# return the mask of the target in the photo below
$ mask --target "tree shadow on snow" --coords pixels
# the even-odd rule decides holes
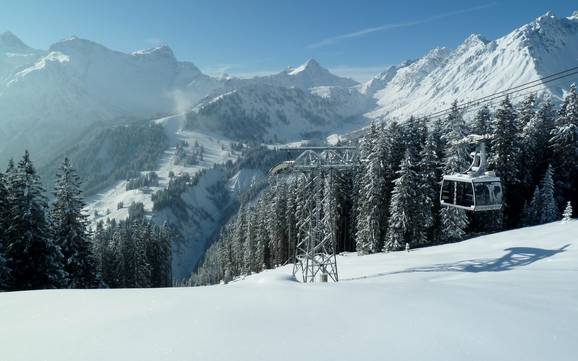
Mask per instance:
[[[466,260],[453,263],[440,264],[424,267],[411,268],[401,271],[385,273],[347,279],[348,280],[355,280],[379,277],[396,274],[420,272],[467,272],[471,273],[508,271],[517,268],[529,265],[540,260],[553,256],[566,250],[571,245],[567,244],[557,249],[545,249],[529,247],[515,247],[504,249],[507,253],[499,258],[491,259]]]

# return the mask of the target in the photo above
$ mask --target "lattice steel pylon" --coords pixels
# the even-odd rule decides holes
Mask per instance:
[[[323,274],[335,282],[339,281],[336,254],[336,241],[334,232],[328,230],[333,229],[331,216],[329,212],[324,212],[323,205],[327,204],[335,191],[332,186],[333,182],[326,182],[329,186],[324,186],[324,178],[332,178],[336,172],[348,171],[355,167],[358,161],[357,148],[353,147],[309,147],[307,148],[283,148],[283,150],[292,151],[297,150],[303,152],[293,161],[282,162],[271,170],[271,175],[277,175],[281,173],[294,172],[301,173],[305,178],[305,188],[311,190],[311,197],[306,197],[305,206],[306,215],[300,221],[299,228],[305,232],[300,232],[296,238],[293,273],[296,278],[300,274],[303,282],[315,282],[318,276]]]

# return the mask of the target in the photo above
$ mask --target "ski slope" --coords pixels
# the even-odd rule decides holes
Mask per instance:
[[[565,224],[555,223],[471,239],[460,243],[410,251],[359,257],[352,254],[341,255],[338,259],[341,282],[325,284],[302,284],[292,280],[289,266],[251,276],[228,285],[194,288],[143,290],[68,290],[21,292],[0,294],[0,359],[12,361],[171,360],[317,360],[456,360],[576,360],[578,346],[578,220]]]

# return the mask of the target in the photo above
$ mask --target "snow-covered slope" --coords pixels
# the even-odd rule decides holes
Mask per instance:
[[[0,83],[2,83],[6,77],[20,67],[28,65],[34,62],[37,57],[40,56],[41,52],[35,49],[30,48],[11,32],[0,33]]]
[[[370,113],[370,117],[394,117],[403,118],[413,114],[426,114],[433,111],[448,108],[455,99],[461,102],[492,94],[578,65],[578,16],[574,15],[568,18],[557,17],[550,12],[494,41],[489,41],[478,35],[471,35],[460,46],[453,50],[438,48],[431,51],[423,58],[391,68],[362,86],[366,93],[373,94],[378,100],[379,105],[378,109]],[[578,75],[531,89],[542,95],[547,95],[558,99],[563,96],[563,91],[573,81],[578,80]]]
[[[306,90],[294,87],[290,88],[263,84],[253,84],[244,86],[205,100],[200,103],[187,115],[189,128],[221,133],[232,139],[263,141],[273,143],[280,141],[293,141],[305,138],[316,138],[337,127],[341,126],[369,109],[369,100],[355,89],[331,86],[313,88]]]
[[[231,200],[223,197],[217,185],[228,181],[222,171],[210,169],[215,165],[235,160],[239,154],[231,148],[231,141],[221,137],[211,136],[198,132],[183,130],[184,114],[159,118],[156,123],[162,124],[169,139],[170,145],[154,171],[158,175],[159,185],[127,190],[127,181],[120,181],[111,188],[88,199],[86,210],[93,225],[98,221],[109,219],[123,220],[128,218],[128,207],[133,203],[143,203],[146,216],[159,224],[166,222],[184,237],[173,244],[173,276],[178,280],[189,276],[194,266],[202,257],[210,237],[219,229]],[[169,208],[153,212],[152,194],[167,187],[172,173],[176,176],[186,174],[193,176],[203,170],[207,172],[194,187],[190,187],[181,197],[185,206],[186,218],[176,214]],[[192,147],[203,148],[203,158],[195,164],[183,164],[176,161],[177,145],[186,142],[185,152],[190,152]],[[118,203],[124,205],[119,208]]]
[[[330,71],[323,67],[315,59],[310,59],[306,62],[297,68],[290,67],[276,74],[265,76],[260,76],[249,79],[229,78],[225,80],[225,84],[232,88],[238,88],[239,86],[260,84],[285,87],[294,87],[304,89],[320,86],[331,86],[350,87],[359,84],[352,79],[340,77],[331,73]]]
[[[73,38],[54,43],[45,53],[30,49],[9,32],[0,38],[0,112],[2,127],[0,134],[0,155],[14,156],[27,147],[41,156],[48,150],[52,150],[96,121],[110,121],[116,119],[128,119],[151,118],[156,114],[172,113],[191,105],[220,86],[218,81],[201,73],[192,63],[177,61],[170,48],[165,46],[127,54],[111,50],[101,45],[85,39]],[[24,59],[17,63],[6,65],[7,59]]]
[[[556,223],[480,237],[459,243],[410,251],[359,257],[351,254],[338,257],[341,283],[301,284],[290,279],[291,266],[262,273],[228,285],[193,288],[135,290],[63,290],[5,293],[0,295],[0,341],[0,359],[13,361],[140,360],[240,360],[397,360],[450,361],[479,360],[574,361],[577,353],[578,313],[578,221],[565,224]]]

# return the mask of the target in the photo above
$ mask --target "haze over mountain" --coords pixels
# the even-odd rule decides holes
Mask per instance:
[[[276,74],[248,79],[229,77],[214,78],[204,74],[192,63],[177,60],[171,49],[164,46],[128,54],[112,50],[89,40],[72,38],[57,42],[45,50],[32,49],[9,31],[0,35],[0,160],[16,156],[26,148],[39,155],[41,161],[73,144],[75,138],[95,122],[116,124],[132,120],[152,119],[160,115],[188,112],[203,99],[193,112],[204,111],[203,128],[217,130],[218,125],[235,128],[236,116],[230,111],[242,109],[250,119],[250,124],[268,128],[256,132],[271,141],[275,133],[287,134],[283,140],[293,140],[297,137],[329,132],[346,119],[366,113],[366,118],[403,118],[416,113],[425,113],[446,108],[455,100],[464,101],[489,94],[566,69],[578,63],[578,14],[567,18],[548,13],[492,42],[474,33],[455,49],[437,48],[427,52],[425,56],[389,68],[365,84],[359,85],[353,80],[335,76],[313,59],[296,68],[289,68]],[[565,79],[533,89],[544,95],[560,98],[569,81]],[[301,114],[285,109],[273,98],[302,110]],[[224,105],[234,98],[240,100],[234,105]],[[229,109],[217,109],[215,102]],[[288,91],[281,88],[296,88],[301,90]],[[208,104],[212,104],[212,113],[208,114]],[[310,89],[326,87],[324,91]]]

